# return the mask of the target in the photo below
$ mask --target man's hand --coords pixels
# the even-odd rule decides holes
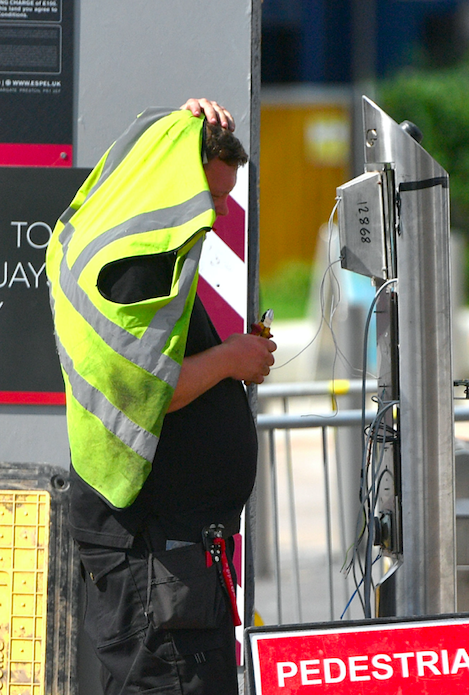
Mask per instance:
[[[180,107],[181,109],[190,110],[193,115],[197,117],[204,113],[208,122],[214,125],[218,123],[223,127],[231,131],[235,131],[235,123],[233,118],[229,111],[215,101],[212,101],[205,98],[190,98]]]
[[[169,408],[169,412],[180,409],[227,377],[236,380],[260,384],[270,372],[270,368],[274,363],[273,352],[278,348],[273,340],[250,334],[233,334],[222,343],[200,353],[184,358],[178,383]]]
[[[274,363],[274,358],[272,353],[277,349],[277,345],[273,340],[264,338],[250,334],[232,334],[223,342],[221,346],[224,350],[224,359],[228,372],[228,376],[234,379],[246,382],[259,384],[263,382],[265,377],[270,373],[270,368]]]

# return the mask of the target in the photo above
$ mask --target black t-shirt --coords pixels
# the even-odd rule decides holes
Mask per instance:
[[[72,470],[70,525],[72,535],[78,541],[116,547],[130,547],[136,534],[156,519],[166,538],[196,542],[200,540],[202,527],[215,523],[236,530],[240,513],[252,490],[255,478],[257,454],[257,440],[255,427],[244,389],[241,383],[232,379],[225,379],[183,408],[166,415],[151,472],[135,502],[124,510],[114,510]],[[196,297],[190,323],[185,356],[201,352],[219,343],[219,338],[200,299]],[[123,273],[119,269],[119,283],[103,283],[102,292],[110,297],[117,297],[112,288],[120,284],[118,298],[126,297],[125,301],[136,301],[135,296],[144,297],[155,296],[155,281],[148,276],[155,271],[145,261],[142,272],[136,272],[134,263],[129,267],[128,278],[132,284],[132,292],[128,292],[129,284],[122,281]]]

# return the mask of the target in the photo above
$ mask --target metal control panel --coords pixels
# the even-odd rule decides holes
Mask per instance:
[[[341,250],[341,264],[343,268],[365,276],[387,279],[386,268],[385,242],[382,185],[381,172],[367,172],[346,183],[337,189],[337,194],[339,201],[338,211],[339,231]]]
[[[337,189],[342,268],[374,278],[376,295],[368,315],[376,314],[377,356],[377,412],[368,426],[364,422],[360,494],[363,507],[365,533],[357,533],[355,551],[357,566],[362,567],[357,550],[366,536],[366,551],[363,566],[363,605],[366,617],[373,617],[371,594],[377,586],[376,616],[441,614],[454,612],[456,605],[455,581],[454,442],[450,260],[449,182],[447,172],[421,147],[417,128],[408,122],[399,125],[370,100],[363,96],[363,129],[365,149],[365,173]],[[374,562],[379,557],[372,545],[388,558],[381,569],[386,571],[378,583],[373,575]]]

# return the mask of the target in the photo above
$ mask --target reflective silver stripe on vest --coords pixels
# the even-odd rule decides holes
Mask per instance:
[[[169,115],[174,112],[174,109],[163,108],[161,109],[148,109],[144,111],[114,143],[109,150],[100,175],[97,181],[88,193],[84,202],[89,199],[98,188],[106,181],[116,168],[129,153],[141,136],[146,130],[160,119]],[[69,222],[77,210],[69,206],[64,212],[59,219],[65,225]]]
[[[57,339],[58,350],[62,365],[69,379],[74,397],[81,406],[96,416],[109,431],[115,435],[128,447],[148,461],[153,461],[158,442],[158,437],[142,428],[131,420],[121,411],[111,404],[107,398],[98,390],[81,377],[75,370],[71,360],[64,349],[59,339]]]
[[[90,325],[101,338],[118,354],[151,373],[175,388],[179,374],[180,366],[168,356],[161,353],[176,322],[180,318],[196,272],[204,239],[201,237],[190,250],[186,256],[179,281],[179,293],[174,299],[159,310],[142,337],[138,338],[114,323],[99,311],[90,300],[86,293],[77,283],[66,263],[66,256],[61,260],[60,285],[63,292],[74,308]]]
[[[174,109],[162,108],[151,108],[145,110],[114,143],[108,152],[101,174],[97,183],[90,193],[92,192],[107,179],[128,154],[146,130],[159,120],[175,111]]]
[[[77,210],[71,207],[68,207],[62,214],[59,219],[59,221],[63,223],[62,224],[66,225],[77,211]]]
[[[142,214],[125,221],[115,227],[104,232],[86,246],[80,253],[74,262],[71,270],[74,277],[78,279],[83,269],[96,254],[108,245],[115,241],[131,235],[167,229],[182,225],[201,214],[213,208],[212,198],[209,191],[202,191],[190,199],[174,206]]]

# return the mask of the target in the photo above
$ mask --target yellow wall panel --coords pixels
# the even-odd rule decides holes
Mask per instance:
[[[318,233],[321,226],[327,222],[335,203],[336,187],[349,179],[350,133],[350,122],[349,109],[346,104],[321,103],[262,103],[261,110],[260,199],[260,277],[265,278],[272,274],[287,261],[299,260],[312,262],[315,253]]]

